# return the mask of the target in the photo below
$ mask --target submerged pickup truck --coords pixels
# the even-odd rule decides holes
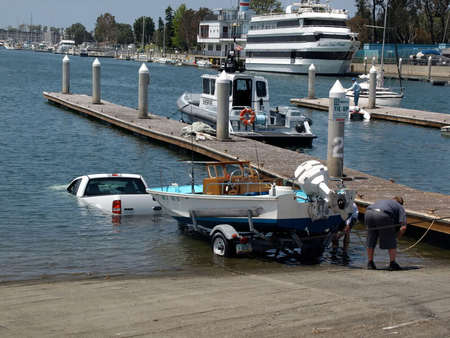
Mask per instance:
[[[73,179],[67,188],[68,192],[76,196],[82,204],[95,207],[109,214],[124,215],[149,215],[161,213],[161,208],[159,205],[147,191],[147,185],[142,176],[133,174],[95,174],[81,176]]]

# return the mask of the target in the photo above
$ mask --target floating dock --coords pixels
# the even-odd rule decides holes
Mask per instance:
[[[371,119],[385,120],[410,124],[427,127],[440,128],[444,126],[450,125],[450,114],[437,113],[396,107],[379,106],[374,109],[363,107],[362,108],[371,114]],[[312,99],[304,98],[293,98],[289,101],[295,105],[300,107],[309,108],[317,110],[328,111],[329,107],[329,98],[323,98]]]
[[[267,174],[284,179],[291,180],[295,170],[300,163],[316,158],[304,154],[248,139],[233,136],[228,142],[221,142],[216,140],[196,141],[189,137],[182,137],[182,128],[188,125],[178,121],[157,115],[149,115],[149,118],[138,119],[138,110],[118,105],[102,100],[102,104],[92,104],[92,97],[84,95],[53,93],[44,92],[42,96],[52,103],[93,118],[110,124],[114,126],[145,137],[201,154],[210,158],[221,161],[228,160],[249,160],[261,171]],[[431,224],[434,231],[446,235],[450,234],[450,213],[450,196],[431,192],[425,192],[379,178],[348,168],[344,168],[344,174],[347,179],[346,186],[357,191],[357,197],[356,201],[361,211],[364,212],[365,207],[379,199],[387,199],[397,195],[403,196],[406,202],[405,207],[409,223],[418,228],[428,229]]]

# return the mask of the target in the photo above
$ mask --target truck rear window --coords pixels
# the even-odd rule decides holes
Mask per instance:
[[[100,178],[90,179],[86,188],[85,196],[99,196],[104,195],[127,194],[146,194],[146,190],[143,182],[139,179],[135,178],[113,177],[106,178]]]

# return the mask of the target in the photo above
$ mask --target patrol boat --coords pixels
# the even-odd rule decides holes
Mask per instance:
[[[301,111],[292,107],[284,106],[270,107],[268,81],[263,77],[244,73],[244,69],[232,52],[221,68],[224,73],[220,74],[230,81],[229,111],[230,125],[230,134],[266,142],[275,145],[298,146],[311,147],[313,139],[318,137],[312,133],[311,127],[312,121],[303,115]],[[177,101],[178,108],[181,112],[183,122],[191,123],[200,121],[216,128],[217,106],[216,83],[219,74],[205,74],[201,76],[203,87],[202,93],[183,93]]]

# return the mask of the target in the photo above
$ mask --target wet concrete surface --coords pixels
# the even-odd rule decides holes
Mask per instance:
[[[450,330],[450,258],[448,252],[423,244],[399,255],[398,261],[406,270],[393,272],[383,269],[388,260],[386,251],[377,250],[375,262],[380,269],[373,272],[365,269],[364,232],[357,227],[352,234],[349,256],[343,255],[340,249],[335,256],[326,251],[320,264],[306,265],[290,258],[253,257],[225,259],[211,255],[209,246],[203,239],[187,236],[186,240],[199,248],[196,259],[203,263],[194,265],[187,262],[187,269],[162,270],[149,276],[128,275],[87,277],[78,275],[78,280],[64,280],[13,282],[0,283],[0,337],[45,336],[74,336],[93,337],[106,336],[209,337],[215,335],[230,337],[307,337],[311,336],[336,337],[377,337],[394,335],[402,337],[447,337]],[[405,249],[415,242],[411,237],[401,240],[400,249]]]

